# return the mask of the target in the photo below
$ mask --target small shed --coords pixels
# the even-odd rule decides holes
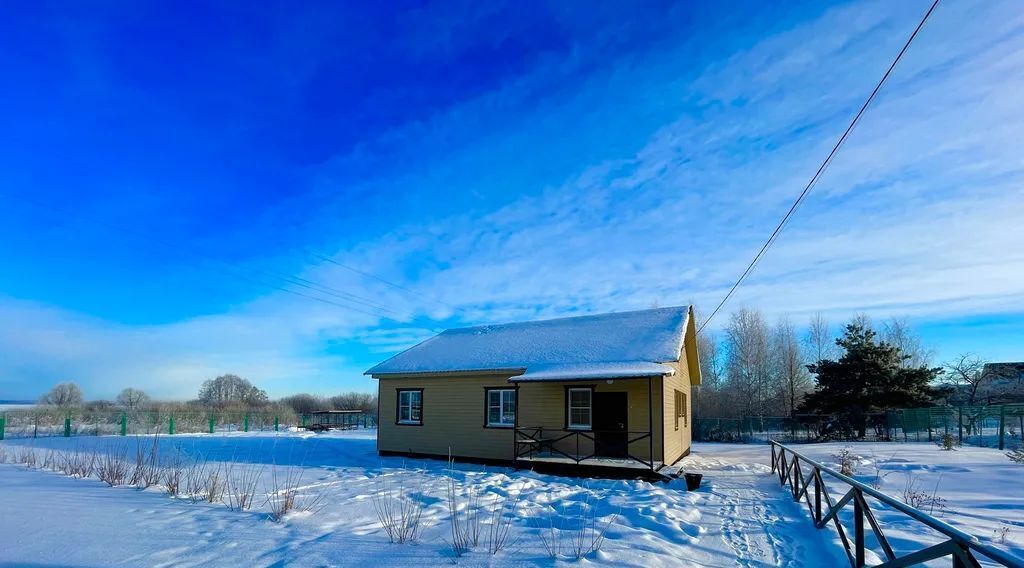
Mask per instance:
[[[362,410],[321,410],[302,415],[302,427],[314,431],[323,431],[333,429],[347,430],[362,427],[368,427],[370,424],[369,416]]]

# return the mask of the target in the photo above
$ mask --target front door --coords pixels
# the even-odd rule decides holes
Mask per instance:
[[[593,428],[595,440],[595,455],[605,457],[626,457],[628,448],[627,440],[628,406],[627,392],[593,392]]]

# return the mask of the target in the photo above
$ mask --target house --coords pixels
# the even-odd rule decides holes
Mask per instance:
[[[1000,362],[996,363],[985,363],[982,373],[986,380],[978,395],[987,404],[1001,404],[1024,403],[1024,362]]]
[[[379,411],[378,450],[380,454],[452,458],[541,469],[566,469],[583,474],[644,470],[651,474],[689,454],[691,441],[691,388],[701,383],[692,306],[654,309],[447,330],[365,371],[379,382]]]

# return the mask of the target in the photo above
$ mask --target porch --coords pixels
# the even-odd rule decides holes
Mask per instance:
[[[663,467],[662,418],[662,376],[606,378],[526,380],[517,382],[517,400],[511,447],[514,467],[555,469],[572,474],[617,475],[659,477],[657,471]]]

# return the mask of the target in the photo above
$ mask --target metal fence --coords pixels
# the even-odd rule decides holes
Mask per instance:
[[[938,441],[948,434],[954,436],[962,444],[1003,449],[1021,446],[1024,429],[1024,404],[1009,405],[946,407],[903,409],[867,415],[867,428],[863,435],[848,428],[838,427],[842,422],[833,416],[799,415],[793,418],[785,417],[748,416],[740,418],[699,418],[694,421],[694,440],[713,442],[766,442],[773,439],[792,443],[830,441]]]
[[[64,436],[119,435],[137,435],[233,432],[278,431],[294,427],[305,427],[308,419],[292,412],[240,411],[201,412],[193,411],[139,411],[135,412],[67,410],[41,407],[31,409],[0,412],[0,439]],[[377,423],[374,417],[368,416],[358,424],[362,427],[373,427]]]

